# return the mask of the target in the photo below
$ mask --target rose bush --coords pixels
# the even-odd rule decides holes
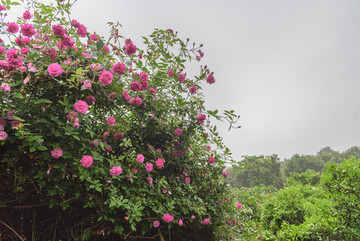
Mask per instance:
[[[173,237],[177,240],[214,240],[246,235],[239,224],[227,225],[225,220],[230,216],[235,219],[240,211],[236,207],[237,200],[233,200],[222,175],[226,162],[232,161],[230,150],[224,146],[214,126],[209,124],[209,117],[230,121],[230,128],[238,118],[233,111],[225,111],[223,116],[218,115],[218,111],[205,110],[201,84],[216,82],[213,73],[205,66],[200,66],[200,74],[192,77],[186,74],[185,65],[188,61],[195,60],[199,61],[203,55],[199,47],[187,41],[182,41],[173,30],[156,30],[148,37],[144,37],[144,50],[139,49],[130,39],[121,39],[117,24],[110,23],[111,30],[109,39],[88,32],[85,26],[70,17],[71,2],[58,1],[48,5],[32,0],[21,2],[28,8],[15,24],[6,20],[12,6],[21,5],[18,1],[2,0],[0,7],[1,26],[0,55],[0,116],[1,120],[0,143],[0,209],[0,225],[4,238],[39,239],[80,239],[115,237],[138,240],[142,237]]]

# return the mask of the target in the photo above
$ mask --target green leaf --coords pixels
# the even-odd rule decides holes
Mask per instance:
[[[104,46],[104,42],[102,40],[98,40],[100,41],[97,41],[96,46],[98,51],[100,51]]]

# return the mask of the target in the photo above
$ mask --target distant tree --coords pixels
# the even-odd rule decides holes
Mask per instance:
[[[354,159],[359,159],[360,157],[360,147],[356,146],[354,146],[341,153],[341,155],[343,159],[348,159],[352,157],[356,158]]]
[[[316,157],[312,155],[303,155],[295,154],[289,159],[285,159],[284,168],[284,173],[286,177],[289,177],[292,172],[298,173],[302,173],[309,169],[311,169],[317,172],[321,171],[324,167],[324,163],[323,160]]]
[[[235,187],[242,187],[267,186],[274,186],[278,188],[282,187],[281,171],[280,170],[281,163],[279,158],[276,154],[269,156],[260,155],[262,156],[247,156],[242,160],[240,165],[232,167],[229,171],[230,179],[230,183]]]
[[[324,147],[317,153],[316,157],[323,161],[325,164],[328,163],[341,163],[343,160],[344,159],[340,153],[331,149],[330,147]]]

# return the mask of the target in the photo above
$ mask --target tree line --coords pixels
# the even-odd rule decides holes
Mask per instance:
[[[329,147],[324,147],[314,155],[305,155],[295,154],[290,158],[285,158],[282,162],[277,154],[269,155],[268,156],[262,155],[246,156],[239,162],[228,169],[229,173],[228,183],[235,187],[241,188],[244,187],[267,186],[272,186],[278,189],[282,188],[287,178],[293,173],[303,173],[308,170],[312,170],[316,172],[321,172],[330,163],[338,164],[343,162],[344,159],[348,159],[352,157],[360,158],[360,146],[354,146],[343,152],[340,152],[333,150]]]

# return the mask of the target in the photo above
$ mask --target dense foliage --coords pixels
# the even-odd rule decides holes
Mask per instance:
[[[119,24],[110,23],[110,36],[108,40],[87,31],[86,27],[71,17],[70,10],[73,3],[59,0],[49,5],[30,0],[22,3],[27,9],[16,22],[7,22],[7,14],[11,7],[21,4],[17,1],[3,0],[0,6],[1,22],[1,36],[5,38],[0,41],[0,181],[0,225],[3,239],[77,240],[121,238],[131,240],[140,240],[144,238],[187,240],[207,240],[257,237],[256,230],[247,233],[244,228],[245,223],[228,225],[227,220],[237,221],[241,214],[241,204],[234,199],[225,181],[224,163],[231,161],[230,152],[223,144],[215,129],[209,122],[209,117],[230,120],[230,127],[238,118],[233,111],[226,111],[222,117],[215,111],[206,111],[201,90],[202,83],[215,84],[214,75],[207,66],[201,66],[199,75],[191,77],[186,74],[185,65],[192,60],[200,61],[203,55],[201,46],[179,39],[173,30],[155,30],[153,34],[144,38],[145,49],[141,50],[129,39],[123,39],[118,30]]]

